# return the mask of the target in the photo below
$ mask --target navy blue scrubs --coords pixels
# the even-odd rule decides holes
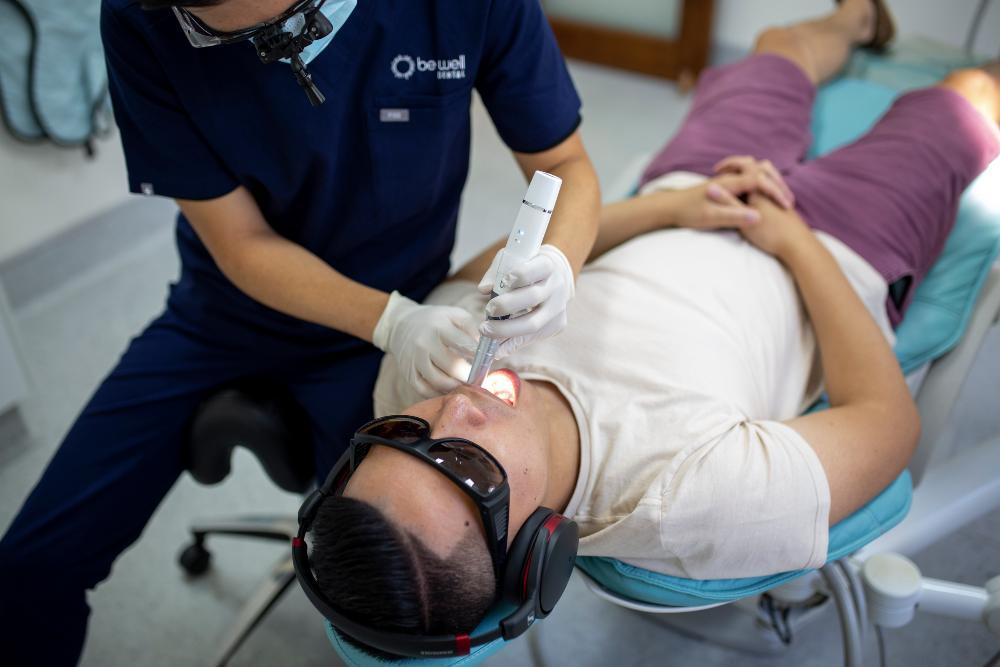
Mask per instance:
[[[285,64],[262,65],[249,43],[192,49],[169,10],[145,12],[132,0],[103,0],[102,25],[116,119],[121,130],[132,192],[185,199],[211,199],[245,186],[277,233],[307,248],[346,276],[370,286],[420,300],[448,274],[461,193],[469,165],[471,94],[478,90],[504,142],[516,152],[537,152],[559,144],[578,127],[580,103],[537,0],[363,0],[327,48],[308,67],[327,102],[312,108]],[[354,429],[370,417],[372,389],[380,354],[373,346],[338,332],[286,316],[248,298],[223,276],[182,214],[176,232],[183,273],[171,288],[164,313],[136,338],[81,414],[0,544],[0,656],[5,664],[72,665],[80,653],[89,612],[83,593],[108,576],[115,557],[136,540],[152,512],[182,472],[185,430],[196,406],[217,387],[244,377],[265,378],[289,387],[310,416],[320,478],[341,453]]]

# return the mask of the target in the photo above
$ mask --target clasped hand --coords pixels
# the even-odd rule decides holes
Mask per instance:
[[[714,168],[715,176],[700,185],[677,192],[684,199],[673,211],[671,221],[675,226],[699,229],[736,229],[750,242],[765,252],[779,257],[790,240],[808,228],[794,210],[794,196],[777,169],[767,160],[757,160],[749,156],[732,156],[721,161]]]

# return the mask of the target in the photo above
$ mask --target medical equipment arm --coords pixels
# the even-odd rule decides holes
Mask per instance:
[[[782,211],[764,197],[751,197],[751,204],[762,213],[762,222],[741,231],[750,242],[779,259],[793,275],[815,330],[831,408],[786,421],[813,447],[826,473],[831,493],[830,524],[836,523],[869,501],[899,474],[913,452],[919,433],[919,416],[892,350],[831,254],[794,211]]]

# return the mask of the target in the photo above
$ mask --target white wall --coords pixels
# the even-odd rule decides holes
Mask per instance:
[[[127,186],[124,159],[117,134],[97,142],[96,158],[92,160],[86,158],[83,149],[65,149],[46,144],[34,145],[17,142],[0,126],[0,261],[18,254],[87,219],[124,201],[127,195]]]
[[[818,16],[831,10],[834,0],[715,0],[714,39],[716,44],[730,50],[746,50],[752,46],[755,35],[765,27],[791,23]],[[888,0],[896,22],[898,34],[905,36],[919,34],[959,47],[963,47],[968,28],[980,0]],[[993,0],[984,17],[977,36],[976,45],[978,51],[996,57],[1000,48],[1000,2]]]

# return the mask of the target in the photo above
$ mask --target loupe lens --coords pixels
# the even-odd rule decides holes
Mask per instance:
[[[201,26],[197,23],[189,13],[177,7],[173,7],[173,12],[190,44],[196,48],[201,48],[218,45],[222,42],[221,38],[215,35],[210,34]]]

